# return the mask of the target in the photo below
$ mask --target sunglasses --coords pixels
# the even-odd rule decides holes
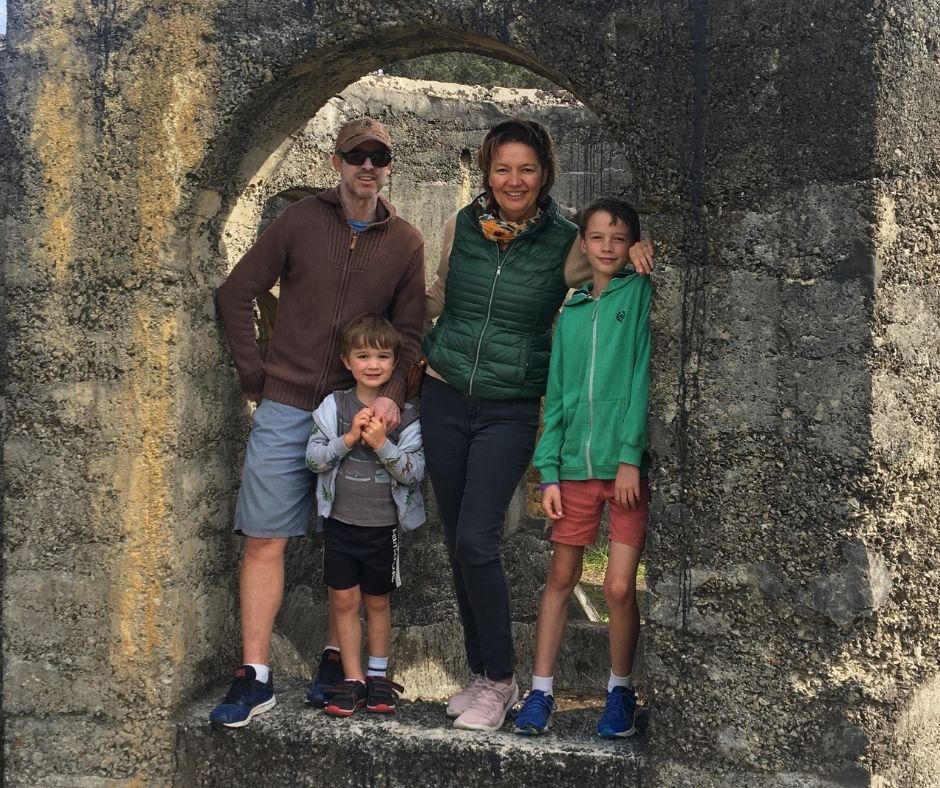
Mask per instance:
[[[340,151],[339,155],[348,163],[355,166],[359,166],[365,163],[366,159],[370,159],[373,166],[377,168],[382,168],[388,166],[392,161],[392,155],[391,151],[384,149],[369,151],[357,148],[347,152]]]

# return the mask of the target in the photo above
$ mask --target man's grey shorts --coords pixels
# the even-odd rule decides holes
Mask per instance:
[[[264,399],[254,413],[235,512],[234,530],[247,536],[267,538],[305,536],[315,503],[315,474],[308,469],[305,462],[305,451],[313,427],[312,412]]]

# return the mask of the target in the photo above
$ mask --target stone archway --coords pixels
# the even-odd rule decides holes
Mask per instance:
[[[428,281],[434,276],[439,259],[442,227],[447,217],[479,193],[481,180],[468,161],[489,126],[516,113],[542,120],[552,128],[561,170],[553,192],[563,211],[574,213],[575,207],[606,193],[629,193],[633,184],[623,148],[607,137],[597,117],[563,91],[479,87],[370,75],[345,88],[270,155],[247,185],[222,225],[226,259],[233,265],[256,236],[254,228],[272,205],[283,205],[285,194],[302,195],[336,181],[328,166],[334,134],[342,122],[368,111],[383,121],[390,131],[398,152],[385,192],[401,216],[412,222],[424,235]],[[401,541],[404,585],[395,596],[391,672],[405,687],[406,697],[441,697],[455,690],[466,675],[448,567],[437,528],[427,528]],[[275,633],[275,673],[283,680],[299,667],[301,677],[310,676],[300,657],[309,665],[319,658],[325,639],[325,590],[321,581],[322,559],[320,539],[315,538],[289,546],[286,598]],[[527,682],[532,656],[533,627],[548,554],[540,521],[527,523],[526,490],[521,488],[508,512],[504,553],[512,585],[521,681]],[[564,691],[600,693],[606,681],[608,657],[605,627],[591,625],[581,604],[572,604],[573,633],[561,657],[555,685]],[[263,347],[270,331],[273,297],[258,300],[259,345]]]
[[[221,671],[222,649],[233,640],[233,547],[224,538],[244,424],[216,419],[238,402],[214,320],[210,294],[223,273],[216,223],[258,165],[310,111],[359,75],[391,60],[441,49],[473,50],[521,63],[574,91],[631,152],[639,199],[661,251],[656,313],[655,447],[670,484],[659,493],[662,524],[650,545],[655,616],[649,627],[653,784],[706,783],[747,774],[760,783],[902,780],[926,782],[935,767],[916,762],[897,727],[911,695],[935,675],[938,652],[931,575],[936,564],[937,436],[936,349],[922,343],[940,315],[931,227],[937,202],[937,151],[922,143],[938,113],[928,9],[911,2],[903,26],[880,4],[751,9],[698,2],[615,8],[591,2],[357,1],[341,10],[328,2],[84,7],[16,0],[3,53],[4,159],[3,354],[4,726],[7,778],[21,784],[74,778],[170,781],[175,710]]]

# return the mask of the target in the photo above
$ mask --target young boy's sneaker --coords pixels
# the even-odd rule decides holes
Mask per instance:
[[[324,708],[325,713],[334,716],[349,717],[365,705],[367,697],[367,686],[365,682],[354,680],[346,680],[332,688],[328,688],[326,704]]]
[[[500,729],[504,723],[507,711],[518,699],[518,686],[514,680],[508,685],[484,677],[483,684],[477,692],[470,705],[454,722],[454,727],[460,729],[486,731],[495,731]]]
[[[523,735],[537,735],[546,732],[550,726],[552,714],[555,708],[555,702],[553,696],[540,690],[532,690],[527,695],[515,720],[514,732]]]
[[[618,686],[608,692],[604,710],[597,727],[597,732],[601,737],[608,738],[628,737],[635,733],[636,695],[632,689]]]
[[[235,671],[235,678],[221,704],[215,707],[210,714],[210,723],[230,727],[242,727],[248,724],[253,717],[274,707],[276,703],[273,688],[273,671],[266,684],[256,680],[255,669],[245,664]]]
[[[448,700],[445,712],[448,717],[454,719],[458,717],[469,708],[480,689],[485,686],[486,682],[485,677],[479,674],[471,674],[469,682],[465,688],[452,695]]]
[[[393,713],[397,710],[398,693],[402,692],[404,688],[386,677],[371,676],[366,678],[367,692],[366,711],[376,713]]]
[[[318,708],[325,706],[328,699],[324,690],[341,684],[345,678],[340,653],[332,649],[325,649],[319,658],[317,671],[314,679],[309,686],[306,695],[307,703]]]

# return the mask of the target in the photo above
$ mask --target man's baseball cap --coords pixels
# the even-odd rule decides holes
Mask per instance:
[[[379,121],[368,117],[363,117],[345,123],[338,132],[334,151],[348,152],[360,144],[367,141],[375,141],[380,143],[390,150],[392,149],[392,142],[388,131]]]

